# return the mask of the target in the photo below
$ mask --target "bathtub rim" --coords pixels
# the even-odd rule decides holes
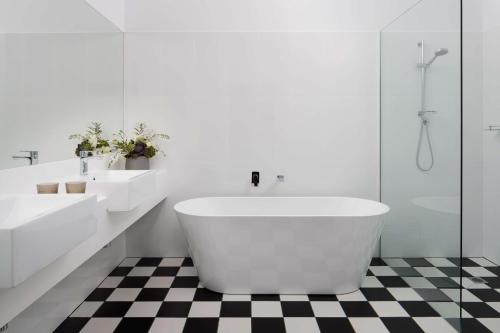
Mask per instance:
[[[303,218],[307,217],[312,218],[352,218],[350,219],[360,218],[379,217],[387,214],[391,211],[389,206],[379,201],[361,198],[344,196],[243,196],[211,196],[199,197],[183,200],[175,204],[173,208],[176,213],[188,216],[210,218],[290,218]],[[323,199],[327,198],[350,199],[358,201],[365,202],[372,204],[377,204],[379,211],[375,213],[368,214],[346,215],[324,214],[272,214],[201,214],[193,213],[192,209],[185,209],[184,206],[195,201],[210,199],[253,199],[251,198],[268,199],[295,199],[305,198],[310,199],[319,198]]]

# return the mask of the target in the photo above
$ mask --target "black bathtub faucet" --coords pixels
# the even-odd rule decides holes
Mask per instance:
[[[255,188],[256,187],[259,185],[260,177],[260,173],[257,171],[253,171],[251,177],[251,181]]]

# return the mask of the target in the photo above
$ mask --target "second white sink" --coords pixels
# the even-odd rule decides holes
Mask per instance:
[[[17,285],[75,247],[97,231],[97,221],[95,215],[97,207],[96,195],[13,195],[0,197],[0,288],[9,288]]]
[[[84,177],[87,182],[87,193],[94,193],[100,195],[105,195],[107,198],[107,207],[108,211],[113,212],[128,211],[132,210],[141,204],[152,195],[156,192],[156,176],[154,171],[148,170],[100,170],[102,171],[89,172],[88,176]]]

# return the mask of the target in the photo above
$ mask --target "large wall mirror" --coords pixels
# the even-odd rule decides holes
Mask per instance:
[[[123,33],[114,25],[95,10],[84,0],[2,0],[0,4],[0,141],[3,147],[0,156],[0,169],[30,165],[30,160],[25,158],[13,158],[13,156],[28,156],[27,151],[38,151],[38,164],[74,158],[78,140],[69,140],[70,134],[85,133],[88,126],[93,122],[102,123],[105,137],[111,138],[111,134],[123,128]]]

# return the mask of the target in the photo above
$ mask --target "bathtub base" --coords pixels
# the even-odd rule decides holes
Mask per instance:
[[[199,216],[188,214],[178,209],[177,213],[188,243],[201,283],[207,288],[217,292],[229,294],[344,294],[358,290],[367,271],[382,228],[382,221],[379,215],[365,216]],[[215,205],[224,205],[218,201]],[[333,201],[332,205],[339,204]]]
[[[339,295],[348,294],[357,291],[361,288],[361,282],[354,287],[348,287],[340,288],[336,286],[335,287],[323,289],[319,288],[309,288],[305,286],[296,286],[292,288],[286,288],[285,286],[281,286],[274,288],[269,288],[268,286],[261,288],[230,288],[229,286],[219,289],[220,288],[210,286],[210,284],[200,279],[200,283],[206,288],[214,292],[232,295],[274,295],[278,294],[283,295]]]
[[[328,219],[324,221],[301,219],[291,223],[290,219],[277,222],[277,218],[263,219],[246,224],[221,221],[214,223],[199,223],[198,219],[183,218],[182,223],[187,235],[192,257],[198,272],[201,283],[207,288],[217,292],[231,294],[344,294],[358,290],[366,273],[383,224],[379,221],[362,223],[341,222],[337,219],[334,223]],[[308,228],[312,222],[315,226],[315,231]],[[332,235],[328,240],[324,235]],[[344,241],[351,238],[350,242]]]

